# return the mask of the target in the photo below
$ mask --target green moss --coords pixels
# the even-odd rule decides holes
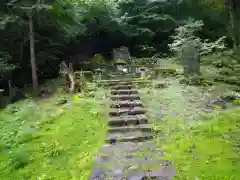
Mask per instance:
[[[165,150],[165,158],[171,160],[177,169],[177,175],[176,179],[186,180],[196,178],[199,180],[218,180],[223,179],[230,180],[237,179],[240,175],[238,168],[240,165],[240,130],[239,126],[240,122],[240,108],[220,113],[219,113],[206,117],[202,120],[188,125],[184,125],[184,121],[170,119],[164,124],[160,125],[154,128],[164,130],[169,134],[164,139],[158,138],[158,142],[161,142],[160,146]]]
[[[154,71],[159,74],[173,74],[177,72],[176,69],[166,68],[155,68]]]
[[[186,77],[181,77],[180,79],[180,83],[183,84],[191,85],[200,86],[208,86],[213,84],[212,82],[205,79],[201,76],[192,75],[191,77],[190,75]]]
[[[20,107],[19,111],[13,115],[13,114],[5,110],[0,112],[0,152],[0,180],[25,179],[35,180],[38,179],[57,179],[61,180],[74,179],[88,179],[94,160],[94,156],[103,143],[106,131],[106,123],[100,103],[90,98],[80,98],[78,102],[71,102],[72,97],[69,97],[68,106],[64,105],[60,106],[55,103],[58,97],[39,102],[29,101],[23,101],[14,105]]]
[[[200,86],[182,86],[172,80],[169,83],[168,87],[162,89],[150,88],[146,88],[140,89],[141,100],[147,110],[147,115],[150,121],[153,125],[153,131],[156,137],[157,148],[162,150],[165,154],[164,158],[171,160],[173,165],[177,170],[177,175],[176,180],[224,180],[238,180],[240,176],[240,171],[236,168],[240,167],[240,109],[230,109],[224,112],[218,112],[221,110],[216,110],[213,114],[209,115],[204,106],[200,106],[204,101],[200,100],[202,97],[204,100],[203,92],[207,92],[207,87],[206,89]],[[214,87],[223,93],[225,92],[224,87]],[[160,81],[154,79],[153,84],[159,83]],[[227,94],[226,93],[226,98],[233,97]],[[204,115],[207,117],[202,117]]]

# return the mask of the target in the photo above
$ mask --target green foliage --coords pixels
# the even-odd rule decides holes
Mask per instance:
[[[7,62],[10,58],[10,55],[5,52],[3,53],[4,52],[0,52],[0,76],[5,77],[7,77],[7,74],[13,70],[14,70],[16,66],[12,64],[10,64]]]
[[[211,179],[217,180],[224,178],[228,180],[235,179],[240,175],[236,167],[239,167],[239,136],[240,132],[237,124],[239,123],[239,107],[238,109],[232,110],[222,113],[217,113],[200,119],[198,123],[190,124],[184,126],[182,120],[168,120],[172,122],[170,126],[171,131],[168,137],[164,140],[165,144],[163,148],[166,153],[165,156],[166,159],[171,159],[178,171],[176,179],[183,180],[189,180],[196,177],[200,180]],[[212,151],[209,151],[209,147],[211,147]]]
[[[2,152],[5,148],[6,147],[4,142],[1,140],[0,143],[0,152]]]
[[[204,40],[204,43],[202,43],[201,51],[201,55],[205,55],[213,52],[222,51],[226,49],[225,43],[224,42],[226,38],[226,36],[224,36],[220,38],[213,42],[209,42],[208,40]]]
[[[95,54],[92,59],[92,64],[94,69],[98,68],[99,66],[107,64],[106,63],[106,59],[100,54]]]
[[[152,81],[151,80],[143,79],[136,79],[133,83],[139,88],[151,87],[152,85]]]
[[[156,149],[159,149],[164,152],[163,160],[170,160],[172,165],[176,168],[177,172],[176,176],[172,179],[181,180],[188,180],[197,179],[201,180],[212,179],[216,180],[225,179],[229,180],[238,178],[240,174],[237,167],[239,166],[239,137],[240,133],[239,128],[239,117],[240,109],[238,108],[226,110],[223,112],[214,112],[211,114],[207,114],[203,105],[206,93],[205,88],[194,86],[184,86],[177,84],[175,80],[172,80],[172,84],[163,89],[147,88],[140,90],[141,95],[141,99],[144,103],[144,107],[148,108],[148,116],[150,121],[153,125],[157,145]],[[157,84],[160,81],[154,80]],[[212,149],[209,151],[209,146]]]
[[[69,100],[65,97],[61,97],[57,100],[56,104],[58,105],[62,105],[67,103],[68,101]]]
[[[84,76],[88,81],[92,81],[93,79],[93,72],[91,71],[83,71]]]
[[[55,157],[61,155],[61,154],[63,150],[63,149],[59,143],[58,141],[52,141],[50,144],[44,143],[41,144],[41,148],[40,146],[42,152],[44,156],[53,157]]]
[[[106,122],[103,114],[105,110],[101,107],[100,103],[92,98],[81,97],[74,107],[71,100],[69,100],[70,107],[66,108],[55,104],[59,96],[54,96],[34,103],[28,100],[15,103],[16,107],[21,110],[14,114],[5,110],[0,111],[0,146],[1,156],[0,171],[0,180],[21,179],[56,179],[54,178],[67,179],[75,178],[78,179],[88,179],[93,161],[98,149],[103,145],[106,132]],[[97,90],[96,97],[102,97],[102,93]],[[72,100],[71,96],[67,98]]]
[[[220,51],[224,50],[226,48],[224,42],[226,38],[227,37],[222,37],[217,40],[213,42],[209,42],[209,40],[207,39],[201,40],[200,37],[196,36],[196,35],[203,27],[204,26],[203,21],[194,21],[191,19],[186,23],[188,24],[179,27],[175,29],[175,34],[173,37],[174,40],[172,44],[169,44],[170,49],[174,52],[179,53],[182,51],[182,46],[188,42],[193,42],[200,51],[201,56],[202,55],[205,55],[213,52]]]
[[[162,74],[173,74],[177,73],[176,69],[170,68],[155,68],[153,69],[154,73],[158,74],[156,75]]]
[[[17,144],[21,144],[26,143],[30,141],[31,141],[37,137],[34,133],[36,133],[32,130],[23,130],[19,132],[16,136],[16,140]]]
[[[203,54],[223,49],[224,36],[227,36],[228,45],[230,36],[225,27],[228,26],[228,18],[222,1],[211,0],[211,1],[202,0],[197,2],[193,0],[149,1],[150,0],[102,0],[90,1],[86,0],[76,1],[62,0],[54,1],[50,0],[40,1],[29,1],[25,0],[11,1],[9,0],[2,3],[3,11],[0,21],[4,44],[1,53],[5,55],[0,60],[0,72],[2,77],[2,72],[13,72],[9,78],[13,83],[19,86],[30,82],[31,76],[25,72],[30,72],[29,49],[29,15],[33,16],[35,44],[35,52],[39,79],[46,79],[58,76],[58,65],[64,60],[66,60],[75,55],[84,52],[90,56],[96,53],[101,54],[105,57],[109,57],[108,53],[118,46],[123,45],[127,46],[131,50],[131,54],[137,57],[151,56],[155,53],[167,54],[170,53],[167,45],[172,43],[172,39],[171,35],[174,29],[180,26],[178,29],[183,33],[183,29],[192,32],[198,29],[198,34],[193,33],[201,40]],[[183,38],[179,37],[172,45],[177,49]],[[190,16],[196,19],[201,19],[204,24],[199,21],[192,23],[187,22]],[[88,69],[97,68],[100,62],[98,62]],[[209,42],[205,42],[205,39],[209,39]],[[88,61],[86,59],[77,61]]]
[[[21,109],[20,107],[15,105],[16,104],[12,104],[8,106],[7,107],[5,110],[10,113],[14,114],[22,110]]]
[[[85,90],[87,86],[87,79],[84,74],[84,71],[78,71],[76,72],[75,73],[75,80],[76,90],[77,92],[81,92]]]
[[[156,63],[156,59],[154,58],[139,58],[135,60],[134,61],[134,65],[141,66],[146,66],[146,67],[154,65]]]
[[[180,80],[180,83],[183,84],[191,85],[200,86],[208,86],[213,84],[213,83],[207,80],[200,76],[190,76],[186,77],[182,77]]]
[[[15,149],[9,153],[9,160],[10,166],[11,166],[16,169],[22,168],[27,165],[30,161],[31,159],[31,155],[29,151],[25,148],[17,148],[19,149]]]
[[[158,89],[162,88],[166,88],[167,86],[168,85],[164,82],[162,83],[158,83],[154,84],[154,88]]]
[[[239,80],[240,74],[240,70],[239,61],[238,57],[234,56],[232,51],[223,51],[225,52],[217,53],[207,56],[204,59],[203,57],[203,62],[204,64],[213,66],[217,68],[217,72],[215,73],[214,80],[217,81],[224,82],[228,84],[235,85],[239,86],[240,78]]]

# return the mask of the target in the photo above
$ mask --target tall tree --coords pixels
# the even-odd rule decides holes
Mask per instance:
[[[46,10],[51,9],[51,6],[44,4],[44,1],[42,0],[37,0],[34,2],[33,0],[33,2],[25,0],[12,0],[6,5],[10,8],[13,9],[16,16],[20,17],[23,21],[23,23],[27,19],[29,26],[29,32],[30,52],[30,58],[32,74],[33,89],[37,92],[38,84],[37,69],[36,65],[35,48],[34,28],[34,22],[33,18],[39,13],[43,10]]]
[[[36,66],[35,53],[34,36],[33,21],[32,12],[29,16],[29,34],[30,46],[30,50],[31,66],[32,72],[33,88],[36,92],[37,91],[38,85],[37,71]]]
[[[225,0],[226,7],[228,11],[229,17],[229,21],[231,34],[233,43],[233,47],[235,51],[238,49],[240,41],[240,34],[238,26],[240,25],[238,21],[237,22],[238,13],[239,15],[238,11],[240,4],[238,0]]]

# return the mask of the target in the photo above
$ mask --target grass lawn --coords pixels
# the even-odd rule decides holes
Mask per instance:
[[[3,180],[56,180],[87,180],[94,161],[94,156],[97,152],[100,146],[103,144],[106,131],[106,121],[104,111],[104,107],[99,100],[92,98],[80,98],[78,102],[72,102],[72,97],[67,97],[68,103],[64,105],[56,105],[57,97],[53,97],[39,102],[31,100],[26,100],[9,106],[0,112],[0,179]]]

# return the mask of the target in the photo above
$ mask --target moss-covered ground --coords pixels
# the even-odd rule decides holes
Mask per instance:
[[[240,176],[239,166],[240,168],[240,108],[236,106],[225,110],[223,110],[217,106],[215,109],[208,109],[206,106],[211,99],[218,95],[210,94],[207,88],[196,87],[178,84],[177,80],[167,79],[154,80],[153,84],[164,83],[169,84],[163,88],[153,88],[157,86],[144,88],[140,89],[141,93],[142,99],[148,111],[148,117],[150,118],[156,138],[156,142],[158,146],[164,153],[164,159],[169,159],[177,170],[177,176],[173,179],[180,180],[225,180],[238,180]]]
[[[63,180],[87,180],[94,161],[94,156],[98,151],[99,147],[103,144],[106,131],[106,121],[104,107],[103,92],[98,92],[100,96],[95,98],[83,96],[77,97],[68,95],[63,97],[58,94],[52,97],[38,101],[29,99],[10,105],[5,109],[1,110],[0,115],[0,179],[3,180]]]

